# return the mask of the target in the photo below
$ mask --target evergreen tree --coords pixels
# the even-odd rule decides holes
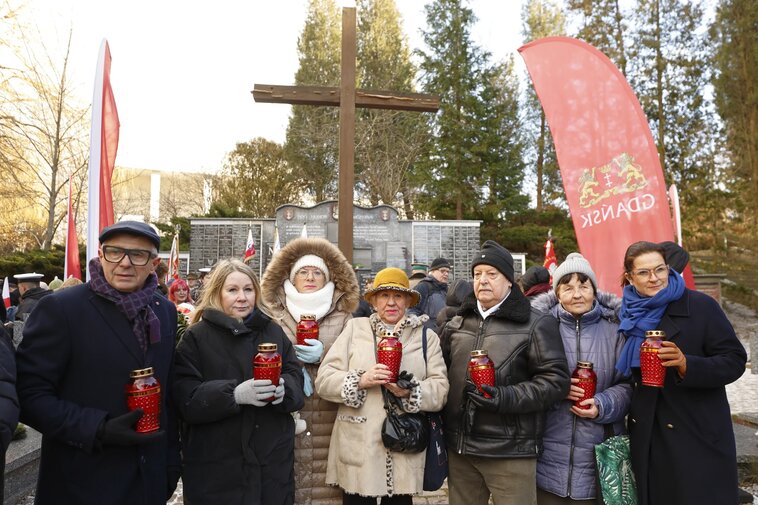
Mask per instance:
[[[713,80],[716,107],[724,125],[724,135],[728,158],[727,167],[731,175],[742,183],[738,188],[743,196],[741,200],[747,204],[752,232],[758,222],[758,38],[758,4],[753,0],[723,0],[717,10],[716,18],[711,29],[711,35],[715,44],[714,59],[715,74]]]
[[[554,146],[545,115],[532,86],[527,89],[526,108],[526,121],[525,125],[529,136],[527,155],[530,164],[534,169],[536,190],[536,208],[538,212],[543,211],[547,203],[560,204],[565,203],[565,195],[562,185]],[[543,37],[563,35],[565,31],[565,17],[559,6],[550,0],[529,0],[523,7],[522,17],[524,26],[523,30],[525,42],[529,42]]]
[[[529,198],[522,193],[522,188],[526,166],[524,159],[525,143],[519,105],[520,90],[513,55],[505,62],[485,70],[479,102],[484,108],[481,114],[482,118],[473,151],[486,169],[484,204],[480,209],[478,218],[488,222],[503,222],[509,217],[528,209]]]
[[[714,169],[715,145],[713,132],[717,130],[709,103],[704,94],[709,81],[708,48],[703,32],[703,13],[699,2],[678,0],[640,0],[633,14],[630,71],[631,82],[648,117],[658,148],[659,156],[667,182],[676,184],[680,192],[683,219],[691,231],[704,232],[692,225],[703,212],[704,205],[722,185],[719,171]],[[712,215],[708,218],[718,220],[719,216]]]
[[[575,36],[587,42],[602,52],[618,67],[622,74],[626,75],[627,58],[624,39],[626,28],[619,0],[567,0],[566,6],[568,11],[574,15],[578,22],[578,27]]]
[[[339,109],[335,107],[315,107],[310,105],[292,106],[292,114],[287,129],[285,150],[287,157],[306,189],[317,202],[336,197],[337,187],[339,130]],[[295,85],[330,86],[340,86],[340,60],[341,16],[334,0],[310,0],[305,26],[298,41],[299,68],[295,76]]]
[[[425,91],[440,96],[441,105],[432,125],[432,138],[426,147],[425,159],[420,163],[416,183],[421,189],[418,200],[419,208],[430,215],[442,219],[462,219],[475,214],[482,200],[481,194],[483,167],[475,151],[475,141],[479,127],[477,114],[480,86],[483,80],[489,54],[472,42],[470,31],[475,21],[472,10],[464,6],[462,0],[436,0],[425,6],[428,29],[422,34],[427,50],[420,52],[422,77]]]
[[[407,217],[413,218],[411,197],[409,193],[408,174],[428,137],[425,120],[420,113],[373,109],[357,109],[356,114],[356,177],[359,193],[373,205],[384,203],[403,207]],[[357,5],[358,21],[357,73],[359,88],[411,92],[415,91],[413,82],[416,70],[411,62],[407,39],[402,32],[399,15],[394,0],[360,0]]]

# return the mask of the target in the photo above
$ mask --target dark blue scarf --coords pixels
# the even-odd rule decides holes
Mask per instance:
[[[651,297],[641,296],[632,285],[628,285],[624,288],[621,309],[619,315],[620,320],[619,331],[625,334],[627,340],[615,368],[627,376],[631,374],[631,367],[640,367],[640,347],[645,338],[645,331],[657,329],[664,313],[670,303],[681,298],[685,289],[685,284],[683,278],[669,267],[668,286]]]

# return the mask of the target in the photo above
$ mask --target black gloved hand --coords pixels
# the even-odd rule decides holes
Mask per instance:
[[[492,398],[487,398],[476,390],[475,386],[472,392],[468,387],[466,390],[468,397],[477,407],[494,412],[499,413],[502,400],[502,393],[500,388],[486,385],[481,385],[482,390],[489,394]]]
[[[155,441],[163,436],[163,432],[159,431],[148,433],[137,433],[134,426],[143,414],[143,409],[137,409],[128,413],[106,420],[103,426],[101,441],[102,445],[119,445],[123,446],[134,445],[138,445]]]
[[[401,371],[397,378],[396,385],[400,388],[408,390],[412,389],[414,386],[411,381],[414,377],[412,373],[405,371]]]
[[[464,386],[464,399],[468,397],[470,393],[474,393],[479,394],[476,385],[469,379],[467,379]]]

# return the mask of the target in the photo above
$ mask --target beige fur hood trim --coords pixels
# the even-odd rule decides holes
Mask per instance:
[[[276,312],[284,310],[283,302],[285,298],[283,284],[285,280],[289,278],[292,266],[301,257],[307,254],[313,254],[323,259],[330,273],[331,280],[335,285],[334,299],[338,300],[335,309],[343,312],[352,313],[357,309],[359,301],[359,290],[357,280],[353,269],[339,249],[328,241],[320,238],[298,238],[291,241],[276,253],[264,272],[262,280],[262,293],[265,304]]]

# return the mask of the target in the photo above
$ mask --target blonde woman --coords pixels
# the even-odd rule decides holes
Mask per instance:
[[[291,414],[303,406],[303,376],[293,348],[280,327],[262,310],[260,285],[252,269],[238,259],[220,260],[205,285],[203,297],[193,316],[193,322],[177,347],[173,398],[185,426],[183,430],[183,478],[185,503],[194,505],[230,503],[283,505],[294,503],[294,424]],[[281,377],[278,384],[252,378],[252,361],[260,343],[275,343],[282,358]]]

